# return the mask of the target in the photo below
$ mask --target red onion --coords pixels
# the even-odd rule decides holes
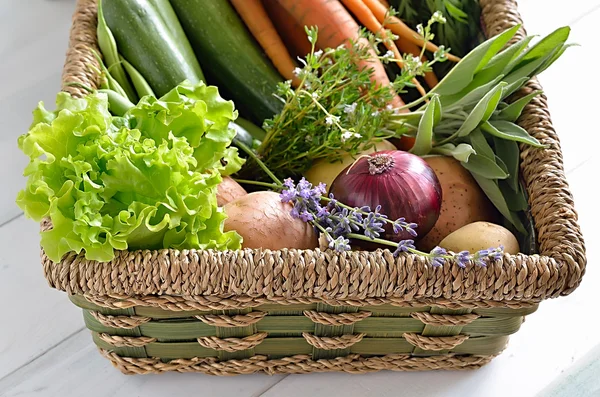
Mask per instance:
[[[404,151],[394,150],[378,152],[362,157],[339,174],[332,184],[330,191],[336,199],[345,204],[354,207],[368,206],[374,209],[381,204],[381,213],[387,215],[389,219],[393,221],[399,218],[405,218],[406,222],[417,224],[418,238],[426,235],[433,227],[439,216],[442,199],[442,190],[435,172],[422,158]],[[396,242],[407,239],[415,239],[405,230],[395,235],[390,224],[385,226],[385,234],[380,237]]]

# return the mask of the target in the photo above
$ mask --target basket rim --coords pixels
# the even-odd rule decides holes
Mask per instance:
[[[544,150],[521,145],[520,170],[525,183],[541,255],[508,255],[483,267],[470,265],[463,269],[447,265],[433,269],[426,259],[418,255],[406,254],[394,259],[389,251],[335,253],[318,249],[300,251],[287,249],[278,251],[245,249],[236,251],[186,250],[167,249],[157,250],[119,251],[111,262],[86,261],[84,254],[66,254],[60,262],[53,262],[42,252],[44,272],[50,286],[69,293],[97,297],[135,298],[138,303],[150,303],[155,295],[179,297],[198,302],[210,296],[216,302],[239,297],[238,304],[247,299],[263,299],[281,302],[303,299],[332,300],[359,305],[371,300],[386,300],[397,303],[408,302],[466,305],[528,305],[545,299],[569,294],[578,287],[585,272],[585,248],[572,197],[565,177],[559,139],[553,128],[547,106],[547,98],[543,94],[531,100],[517,123],[548,147]],[[81,89],[65,83],[74,81],[97,88],[98,77],[87,65],[97,63],[91,49],[98,51],[96,40],[96,0],[77,0],[62,80],[62,89],[76,96],[83,95]],[[483,25],[487,38],[519,23],[521,27],[514,40],[518,40],[526,34],[514,0],[480,0]],[[535,78],[520,91],[521,96],[541,88]]]

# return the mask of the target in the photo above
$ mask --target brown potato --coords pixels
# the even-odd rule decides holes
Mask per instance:
[[[225,176],[222,181],[217,187],[217,203],[219,207],[221,207],[234,200],[240,197],[247,195],[247,193],[244,188],[231,178],[227,176]]]
[[[440,242],[439,246],[446,249],[454,252],[467,251],[474,253],[480,250],[499,247],[501,244],[504,248],[504,252],[511,254],[516,254],[520,252],[519,244],[515,236],[507,229],[499,225],[482,221],[468,224],[453,232],[447,236]]]
[[[285,248],[312,249],[318,247],[318,237],[312,225],[292,217],[290,212],[292,208],[289,203],[282,203],[278,193],[262,191],[250,193],[225,205],[224,210],[228,216],[223,227],[225,231],[236,230],[243,238],[243,247],[255,249],[259,248],[277,250]]]
[[[395,146],[386,140],[383,140],[370,149],[362,152],[358,156],[352,157],[351,155],[347,154],[343,156],[341,161],[332,163],[325,159],[317,161],[304,173],[304,177],[312,184],[316,186],[319,183],[325,183],[328,191],[333,182],[343,169],[350,165],[361,155],[367,155],[377,151],[390,150],[396,150]]]
[[[478,221],[497,222],[498,214],[495,208],[470,174],[458,161],[451,157],[443,156],[434,156],[423,158],[434,169],[442,188],[442,204],[439,218],[431,231],[416,243],[419,249],[429,251],[441,242],[449,234],[468,224]]]

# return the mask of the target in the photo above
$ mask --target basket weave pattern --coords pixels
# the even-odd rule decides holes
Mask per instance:
[[[563,169],[559,140],[551,124],[545,97],[541,94],[526,107],[518,123],[548,148],[543,150],[521,145],[521,172],[525,182],[539,247],[540,255],[507,255],[485,267],[469,266],[465,270],[449,264],[434,269],[424,257],[405,254],[395,259],[389,251],[335,253],[318,250],[247,250],[220,252],[193,250],[169,250],[118,252],[110,263],[88,262],[82,254],[69,254],[56,264],[42,254],[43,269],[50,286],[67,292],[74,303],[84,309],[84,319],[103,355],[126,374],[173,371],[225,375],[254,373],[302,373],[324,371],[368,372],[382,370],[475,369],[503,350],[510,334],[517,331],[525,316],[535,310],[539,301],[571,293],[579,284],[585,270],[585,248]],[[99,78],[89,65],[98,66],[91,49],[96,49],[96,0],[78,0],[63,75],[63,89],[78,97],[86,93],[69,83],[76,82],[96,88]],[[480,0],[485,33],[489,37],[521,22],[514,0]],[[536,80],[531,80],[520,94],[541,88]],[[515,39],[526,34],[522,28]]]

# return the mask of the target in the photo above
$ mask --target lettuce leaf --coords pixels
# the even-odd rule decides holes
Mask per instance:
[[[41,102],[33,113],[33,122],[29,132],[18,139],[19,148],[31,159],[23,174],[28,177],[26,187],[17,196],[17,203],[27,216],[39,222],[47,216],[52,221],[53,229],[41,233],[41,245],[50,259],[58,262],[65,253],[85,251],[86,259],[104,261],[114,259],[114,250],[175,248],[180,249],[240,249],[242,239],[236,232],[223,232],[224,212],[217,206],[216,191],[223,176],[238,171],[243,163],[236,150],[229,147],[235,134],[227,125],[238,116],[232,102],[223,100],[216,89],[203,84],[193,85],[185,82],[161,98],[145,97],[123,117],[113,117],[108,110],[108,100],[104,94],[96,93],[81,99],[72,98],[66,93],[58,93],[56,111],[47,111]]]

